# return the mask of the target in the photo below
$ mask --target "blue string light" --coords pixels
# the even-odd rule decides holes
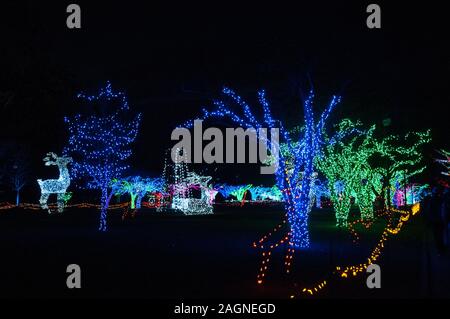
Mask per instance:
[[[88,95],[81,93],[76,96],[80,99],[89,102],[118,100],[120,104],[119,108],[109,115],[101,116],[92,115],[84,116],[78,114],[71,118],[64,117],[69,133],[68,145],[64,148],[64,155],[71,155],[74,160],[71,170],[71,175],[75,178],[88,180],[84,187],[91,189],[98,189],[102,191],[100,225],[99,230],[106,231],[106,210],[113,191],[108,195],[108,189],[112,180],[121,176],[130,167],[124,162],[133,154],[130,145],[136,138],[142,115],[138,114],[131,120],[126,120],[125,114],[129,109],[127,99],[124,93],[112,91],[111,83],[107,82],[106,86],[100,89],[98,95]]]
[[[221,90],[225,96],[229,98],[243,110],[243,116],[239,115],[231,110],[224,101],[218,100],[213,102],[215,108],[212,112],[204,109],[201,120],[216,118],[221,119],[228,119],[235,124],[245,129],[250,128],[258,129],[264,127],[269,129],[274,128],[279,128],[283,140],[290,154],[294,154],[292,166],[293,170],[288,170],[285,156],[281,153],[279,157],[278,168],[275,175],[276,179],[276,185],[282,192],[288,219],[291,230],[290,235],[290,246],[301,248],[309,247],[310,243],[308,228],[308,217],[311,204],[311,187],[314,183],[314,158],[320,155],[324,140],[324,128],[326,121],[333,110],[340,101],[340,97],[334,96],[325,110],[321,115],[319,121],[315,124],[312,102],[314,98],[314,92],[310,91],[308,97],[303,103],[304,113],[305,129],[298,138],[297,142],[293,143],[290,134],[283,126],[281,122],[273,119],[264,89],[258,92],[258,99],[263,111],[263,119],[258,121],[247,104],[235,92],[228,88]],[[185,123],[182,127],[192,128],[194,120]],[[228,189],[217,189],[225,195]]]

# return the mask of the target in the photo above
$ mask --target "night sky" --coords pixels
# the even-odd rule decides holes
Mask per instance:
[[[245,6],[239,2],[190,2],[121,1],[113,4],[108,1],[76,1],[82,8],[82,28],[70,30],[66,26],[66,6],[75,1],[61,1],[57,4],[34,1],[1,3],[0,84],[0,141],[23,144],[30,150],[34,175],[45,177],[53,174],[40,161],[47,151],[61,152],[67,137],[62,117],[80,112],[81,108],[74,95],[81,91],[94,94],[109,79],[114,88],[127,92],[132,111],[143,113],[143,121],[131,163],[133,170],[144,175],[156,175],[162,172],[165,149],[171,146],[170,133],[175,126],[200,114],[201,108],[210,106],[212,98],[219,97],[222,85],[232,87],[252,105],[257,106],[256,91],[265,87],[275,115],[290,126],[302,124],[301,93],[313,86],[317,94],[316,112],[320,112],[332,94],[342,94],[342,103],[332,116],[331,122],[337,122],[342,118],[361,119],[365,124],[380,124],[383,119],[392,118],[390,132],[397,133],[432,128],[433,144],[429,149],[448,148],[449,73],[448,26],[442,1],[417,5],[409,0],[395,5],[380,2],[382,13],[382,30],[369,30],[366,25],[366,6],[371,2],[303,1],[250,2]],[[220,169],[216,176],[230,182],[251,182],[260,166],[249,169],[232,165],[230,173]],[[270,176],[261,182],[271,183]]]

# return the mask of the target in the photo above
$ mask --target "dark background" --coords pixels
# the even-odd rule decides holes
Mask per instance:
[[[366,7],[370,2],[305,1],[275,2],[198,2],[76,1],[81,7],[81,29],[67,29],[66,24],[66,6],[72,2],[14,1],[1,4],[0,77],[0,139],[2,143],[17,143],[29,149],[32,168],[31,181],[26,190],[31,201],[37,198],[38,187],[33,179],[53,176],[58,173],[44,166],[41,160],[47,151],[60,153],[67,140],[63,117],[81,111],[75,96],[79,91],[94,93],[110,79],[114,88],[126,91],[132,111],[143,112],[143,120],[131,162],[134,171],[144,175],[156,175],[162,173],[165,149],[171,146],[170,133],[175,126],[199,115],[202,107],[210,105],[211,99],[219,96],[222,85],[231,86],[252,105],[257,106],[256,90],[266,88],[275,117],[285,120],[287,126],[302,124],[301,91],[314,87],[317,97],[316,112],[320,112],[332,94],[343,94],[343,102],[332,115],[330,122],[337,122],[344,117],[358,118],[367,124],[377,123],[380,127],[383,119],[392,118],[392,125],[384,130],[395,133],[432,128],[433,142],[425,154],[429,163],[437,156],[433,149],[448,148],[449,63],[447,18],[442,0],[419,5],[409,1],[390,3],[377,2],[382,8],[382,30],[369,30],[366,25]],[[217,181],[223,180],[232,183],[273,183],[273,177],[258,176],[259,166],[232,165],[214,172]],[[431,164],[428,179],[439,170]],[[209,174],[212,169],[202,168]]]

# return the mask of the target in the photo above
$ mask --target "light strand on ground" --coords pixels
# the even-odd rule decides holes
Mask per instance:
[[[328,277],[347,278],[354,277],[366,270],[368,266],[378,260],[383,250],[388,239],[390,239],[392,235],[397,235],[405,224],[413,216],[420,212],[420,204],[416,203],[411,207],[411,211],[406,211],[394,209],[393,212],[400,213],[400,218],[395,226],[392,225],[392,220],[390,219],[378,242],[370,254],[365,263],[343,267],[341,266],[336,266],[335,269]],[[329,279],[319,280],[319,282],[313,286],[301,288],[298,295],[313,295],[321,290],[326,286]],[[295,293],[289,297],[295,298]]]

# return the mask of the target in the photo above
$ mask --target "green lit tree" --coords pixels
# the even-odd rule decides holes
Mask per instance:
[[[235,190],[229,194],[235,196],[237,200],[242,202],[246,193],[252,188],[252,184],[249,184],[245,185],[237,186]]]
[[[315,157],[315,166],[319,172],[325,175],[336,215],[337,226],[346,225],[351,206],[351,199],[354,198],[364,220],[374,219],[374,202],[377,196],[381,196],[390,209],[392,188],[397,185],[399,180],[403,181],[403,186],[409,178],[422,172],[425,168],[423,164],[422,147],[431,140],[430,131],[420,132],[411,132],[402,137],[393,135],[383,138],[377,138],[375,124],[365,130],[359,120],[355,122],[349,119],[345,119],[336,126],[336,134],[331,138],[326,138],[326,146],[324,152]],[[286,167],[288,171],[292,170],[292,164],[298,155],[290,152],[286,145],[281,145],[281,153],[286,157]],[[301,131],[301,126],[295,129]]]
[[[141,203],[146,194],[157,192],[162,190],[163,186],[163,180],[160,178],[143,178],[139,176],[131,176],[121,179],[112,179],[112,186],[115,195],[120,195],[129,194],[131,199],[130,204],[131,209],[141,208]]]
[[[336,218],[336,222],[338,226],[346,226],[351,206],[351,197],[354,195],[359,202],[362,209],[362,218],[373,218],[373,211],[371,207],[371,194],[372,168],[369,164],[369,158],[376,152],[376,147],[374,137],[375,125],[371,126],[368,130],[362,130],[362,125],[359,121],[355,122],[345,118],[337,127],[337,135],[341,138],[337,139],[328,139],[328,144],[325,149],[323,156],[316,158],[315,163],[319,171],[324,174],[327,179],[332,202],[335,210]]]
[[[377,154],[372,161],[376,163],[378,171],[381,177],[381,182],[374,189],[377,195],[382,197],[387,209],[391,208],[392,201],[391,196],[391,189],[396,186],[394,181],[403,181],[403,186],[406,187],[407,182],[411,177],[423,172],[426,167],[423,163],[423,147],[431,141],[431,130],[421,132],[411,132],[402,137],[395,135],[391,135],[385,138],[377,140],[376,145]]]

